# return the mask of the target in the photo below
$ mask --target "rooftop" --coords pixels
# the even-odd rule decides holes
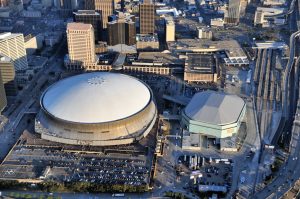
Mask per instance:
[[[201,54],[193,53],[189,53],[187,54],[186,65],[185,70],[202,73],[215,73],[216,71],[216,63],[215,58],[213,54]]]
[[[138,42],[158,42],[158,36],[155,32],[154,34],[136,34],[137,43]]]
[[[211,91],[200,92],[195,94],[190,102],[185,109],[186,116],[193,120],[205,123],[216,125],[224,125],[233,123],[237,121],[240,116],[245,105],[245,102],[241,98],[237,96],[219,92]]]
[[[179,57],[175,55],[170,53],[154,52],[140,52],[138,58],[135,62],[136,64],[143,62],[150,63],[160,63],[166,65],[175,64],[179,64],[183,65],[184,64],[184,60],[177,58]]]
[[[14,37],[22,35],[22,34],[7,32],[5,33],[0,33],[0,40],[14,38]]]
[[[127,13],[120,12],[116,15],[112,15],[111,18],[114,18],[114,20],[107,23],[109,24],[122,23],[134,24],[135,23],[135,19],[134,17],[136,16],[132,15],[131,15]]]
[[[77,12],[73,12],[73,14],[78,15],[101,15],[99,13],[93,10],[78,10]]]
[[[276,14],[281,13],[285,10],[284,8],[276,7],[257,7],[257,11],[272,13]]]
[[[168,47],[170,51],[174,51],[193,52],[209,52],[222,51],[226,51],[229,58],[234,57],[240,57],[247,58],[246,54],[245,54],[240,45],[236,40],[227,40],[217,41],[198,39],[180,39],[178,40],[173,42],[168,42]]]
[[[77,23],[68,23],[67,25],[67,29],[70,30],[84,30],[86,31],[91,29],[92,27],[92,25],[91,24]]]
[[[62,120],[78,123],[98,123],[114,121],[129,117],[137,113],[145,108],[151,99],[151,94],[149,89],[145,84],[130,76],[115,73],[101,72],[96,72],[92,73],[86,73],[70,77],[62,80],[54,84],[47,89],[42,96],[41,103],[44,109],[51,115]]]

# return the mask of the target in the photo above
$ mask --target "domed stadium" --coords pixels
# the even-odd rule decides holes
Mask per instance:
[[[245,114],[246,109],[246,105],[243,99],[235,95],[212,91],[206,91],[195,94],[189,103],[186,107],[182,114],[182,123],[189,132],[202,134],[210,137],[219,138],[225,138],[230,137],[238,132],[241,122]]]
[[[105,72],[96,72],[92,73],[87,73],[74,76],[64,79],[50,86],[43,94],[40,101],[41,109],[36,118],[35,125],[35,131],[41,134],[41,138],[51,141],[68,144],[77,145],[105,146],[125,144],[129,144],[137,141],[146,136],[151,130],[156,120],[157,112],[151,89],[145,84],[139,80],[133,77],[121,74]]]

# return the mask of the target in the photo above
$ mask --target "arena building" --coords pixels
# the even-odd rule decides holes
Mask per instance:
[[[67,78],[60,81],[49,87],[43,94],[40,101],[41,109],[36,118],[35,125],[35,131],[41,134],[41,138],[52,141],[62,143],[76,145],[107,146],[133,143],[145,137],[151,130],[155,122],[157,114],[156,107],[151,89],[144,83],[130,76],[115,73],[103,72],[96,72],[92,73],[87,73]]]
[[[199,134],[214,138],[226,138],[230,137],[238,132],[241,122],[245,114],[246,109],[246,105],[243,99],[237,96],[213,91],[203,91],[205,92],[200,92],[194,95],[190,102],[185,109],[182,114],[182,123],[185,129],[191,133]]]

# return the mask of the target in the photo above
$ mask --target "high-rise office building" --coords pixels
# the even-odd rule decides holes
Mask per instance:
[[[175,24],[172,18],[166,18],[165,23],[165,35],[167,43],[169,41],[175,41]]]
[[[14,65],[12,59],[11,59],[8,57],[0,54],[0,70],[1,76],[4,86],[6,95],[9,96],[15,96],[17,93],[17,84],[15,78],[15,70]]]
[[[5,91],[4,86],[2,79],[1,75],[2,76],[0,73],[0,112],[2,112],[7,105],[7,99]]]
[[[155,31],[155,6],[152,2],[151,0],[144,0],[143,4],[141,4],[139,5],[140,29],[140,34],[153,34]]]
[[[117,16],[115,20],[108,22],[108,28],[107,26],[108,32],[108,45],[115,45],[119,44],[134,45],[136,42],[136,33],[135,20],[134,15],[129,15],[125,16],[124,13],[119,13],[118,18]]]
[[[15,67],[15,70],[18,71],[26,70],[28,67],[27,57],[24,42],[24,38],[23,34],[3,33],[1,34],[0,35],[0,53],[12,59]]]
[[[114,8],[114,0],[86,0],[85,3],[85,9],[88,10],[94,10],[100,13],[101,13],[102,19],[102,28],[105,29],[107,28],[108,18],[109,16],[113,14]]]
[[[240,6],[241,0],[229,0],[228,9],[225,13],[224,16],[224,21],[226,24],[230,24],[237,25],[239,23],[240,13]]]
[[[93,10],[79,10],[76,12],[74,12],[74,21],[77,22],[81,23],[90,24],[93,26],[94,30],[95,39],[96,43],[101,40],[101,39],[102,21],[100,13],[97,12]]]
[[[78,66],[80,68],[84,67],[92,63],[95,63],[96,59],[95,51],[95,47],[94,30],[92,25],[90,24],[76,23],[68,23],[67,28],[67,36],[68,46],[69,58],[70,64]]]
[[[8,6],[8,0],[0,0],[0,7],[4,7]]]

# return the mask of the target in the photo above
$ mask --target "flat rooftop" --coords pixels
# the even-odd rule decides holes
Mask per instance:
[[[86,15],[98,15],[98,16],[101,14],[93,10],[78,10],[77,12],[73,12],[73,14],[77,15],[81,15],[85,16]]]
[[[175,64],[184,65],[184,61],[183,59],[179,59],[178,56],[175,55],[170,53],[154,52],[143,52],[139,53],[138,59],[134,62],[138,64],[139,63],[160,63],[164,65],[170,65]]]
[[[158,42],[158,36],[155,32],[154,34],[137,34],[136,36],[137,42]]]
[[[70,30],[86,30],[86,31],[92,28],[92,25],[91,24],[77,23],[68,23],[67,25],[67,29]]]
[[[213,54],[201,54],[193,53],[189,53],[188,52],[187,57],[185,64],[185,70],[190,72],[207,73],[215,73],[216,71],[216,62],[215,58]]]
[[[284,42],[268,41],[264,42],[256,42],[255,44],[257,48],[264,49],[275,49],[288,48],[287,44]]]
[[[274,7],[257,7],[257,11],[266,12],[272,14],[272,13],[275,14],[282,13],[285,9],[286,8]]]
[[[0,62],[11,62],[12,61],[11,58],[8,57],[2,54],[0,54]]]
[[[179,39],[179,40],[166,43],[168,44],[168,48],[170,51],[193,52],[211,52],[222,51],[226,51],[228,57],[247,57],[240,45],[236,40],[231,40],[217,41],[198,39]]]
[[[17,36],[19,36],[23,34],[15,33],[5,32],[7,33],[1,33],[0,36],[0,40],[8,39],[13,38]]]

